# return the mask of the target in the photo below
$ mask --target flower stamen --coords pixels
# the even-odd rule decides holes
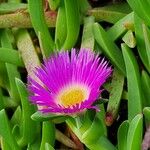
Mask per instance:
[[[82,89],[78,88],[79,89],[71,89],[63,92],[60,96],[60,102],[64,107],[65,105],[65,107],[74,105],[78,103],[78,104],[85,100],[86,96],[84,91]]]

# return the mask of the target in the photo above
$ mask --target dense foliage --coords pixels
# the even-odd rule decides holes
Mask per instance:
[[[150,8],[150,1],[146,0],[129,0],[125,1],[109,0],[49,0],[30,0],[26,1],[20,0],[1,0],[0,3],[0,146],[2,150],[37,150],[72,149],[109,150],[147,150],[150,146],[150,130],[149,126],[150,122],[150,28]],[[88,48],[106,58],[113,69],[112,75],[103,86],[104,89],[100,97],[95,103],[100,109],[100,111],[88,110],[81,114],[74,115],[52,114],[43,114],[37,110],[36,106],[29,101],[29,93],[27,89],[28,82],[27,77],[29,74],[36,81],[35,68],[41,65],[45,59],[50,57],[54,52],[61,50],[71,50],[73,47],[77,49],[84,48]]]

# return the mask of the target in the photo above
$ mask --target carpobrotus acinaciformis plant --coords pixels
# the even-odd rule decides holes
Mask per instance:
[[[78,54],[74,48],[71,52],[67,51],[62,51],[58,53],[53,55],[47,60],[45,60],[44,64],[40,67],[36,69],[35,74],[42,84],[40,84],[36,81],[29,77],[29,84],[28,88],[31,93],[30,100],[34,103],[42,106],[41,111],[45,113],[51,113],[72,114],[81,112],[87,109],[97,109],[93,104],[99,96],[101,92],[100,88],[109,76],[112,70],[111,67],[108,67],[108,62],[103,59],[99,57],[99,55],[87,49],[81,49]]]

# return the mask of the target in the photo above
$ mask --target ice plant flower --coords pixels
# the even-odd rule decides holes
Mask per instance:
[[[31,94],[29,99],[35,104],[43,106],[41,110],[43,113],[53,113],[70,114],[79,113],[87,109],[97,109],[93,104],[97,99],[100,95],[101,91],[101,87],[102,85],[110,75],[112,70],[108,65],[108,62],[107,62],[92,51],[87,49],[82,49],[78,52],[73,48],[71,52],[67,51],[62,51],[58,53],[52,55],[49,59],[44,62],[43,66],[36,69],[35,74],[40,81],[40,84],[29,76],[29,83],[28,88]]]

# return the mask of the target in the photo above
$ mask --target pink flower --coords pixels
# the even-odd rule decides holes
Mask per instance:
[[[41,84],[29,77],[29,84],[28,88],[31,94],[29,99],[35,104],[43,106],[43,109],[39,110],[45,113],[54,113],[69,114],[82,112],[86,109],[97,109],[93,104],[99,96],[101,92],[100,88],[102,85],[110,75],[112,71],[111,67],[108,67],[108,63],[103,59],[100,58],[98,54],[96,54],[92,51],[85,49],[81,49],[79,53],[73,48],[71,52],[67,51],[62,51],[52,56],[47,60],[46,59],[42,67],[36,69],[35,73],[37,77],[41,82]]]

